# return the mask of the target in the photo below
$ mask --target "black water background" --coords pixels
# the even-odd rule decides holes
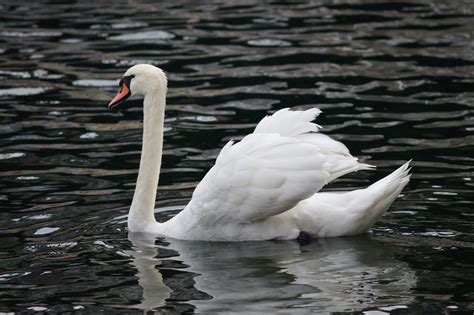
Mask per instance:
[[[391,256],[409,266],[417,278],[406,291],[414,299],[409,301],[385,294],[376,301],[351,304],[345,310],[369,310],[386,305],[406,304],[409,311],[453,312],[473,308],[473,138],[473,2],[469,1],[358,1],[238,2],[158,2],[151,1],[102,3],[89,1],[63,2],[34,1],[30,3],[0,2],[0,205],[2,212],[0,222],[0,311],[42,310],[65,311],[84,308],[90,312],[113,309],[115,313],[142,300],[141,289],[128,252],[132,247],[124,223],[133,192],[141,144],[141,101],[135,99],[123,113],[110,113],[104,106],[115,92],[118,79],[130,65],[147,61],[163,68],[170,77],[163,166],[157,204],[160,220],[173,215],[188,202],[193,188],[211,166],[220,149],[229,139],[238,139],[249,132],[263,116],[280,108],[320,108],[325,112],[318,120],[326,133],[345,143],[353,154],[378,166],[376,171],[350,175],[329,186],[328,190],[363,187],[387,174],[408,159],[413,159],[413,180],[380,223],[376,225],[369,237],[392,251]],[[162,310],[193,310],[198,303],[210,303],[219,298],[195,287],[196,276],[172,249],[157,256],[165,259],[158,268],[173,293]],[[286,306],[305,311],[338,311],[336,305],[292,305],[275,294],[263,300],[275,302],[275,309],[284,311]],[[264,264],[257,271],[272,274],[277,271]],[[296,290],[295,298],[302,299],[304,294]]]

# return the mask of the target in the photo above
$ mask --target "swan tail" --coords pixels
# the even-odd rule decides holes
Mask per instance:
[[[364,189],[362,194],[361,199],[366,200],[367,208],[364,212],[366,216],[366,226],[364,227],[362,232],[364,232],[370,228],[385,212],[395,200],[403,189],[408,183],[410,180],[410,160],[392,173]]]
[[[401,166],[396,170],[387,176],[383,178],[375,183],[369,186],[368,189],[378,189],[378,190],[382,189],[386,191],[393,189],[397,190],[401,186],[402,189],[408,182],[410,178],[411,174],[409,173],[411,169],[410,164],[411,160]]]
[[[289,212],[295,219],[300,230],[310,233],[313,237],[335,237],[361,234],[367,232],[372,225],[380,218],[395,200],[409,181],[410,177],[409,161],[392,173],[364,189],[344,192],[323,192],[314,194],[311,198],[303,201]],[[367,166],[361,166],[364,169],[373,167]]]

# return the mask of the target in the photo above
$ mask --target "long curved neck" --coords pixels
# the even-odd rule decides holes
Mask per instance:
[[[163,141],[164,111],[165,113],[166,91],[158,91],[147,94],[144,99],[144,116],[143,141],[139,172],[134,195],[128,218],[128,227],[130,231],[137,231],[146,232],[158,224],[155,219],[154,214],[155,201],[161,164]]]

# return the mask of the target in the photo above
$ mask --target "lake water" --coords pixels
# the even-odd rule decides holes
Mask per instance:
[[[474,78],[474,1],[423,0],[215,1],[4,1],[0,5],[0,312],[82,312],[137,313],[152,309],[162,313],[272,313],[293,314],[351,312],[367,314],[471,314],[474,307]],[[345,143],[353,154],[378,166],[376,171],[353,173],[327,186],[329,191],[364,187],[386,175],[407,160],[413,159],[413,178],[400,197],[367,236],[315,240],[306,246],[295,242],[214,243],[184,242],[127,233],[126,219],[136,179],[141,146],[141,100],[132,100],[123,112],[108,112],[106,105],[116,92],[118,80],[130,65],[147,62],[162,67],[170,77],[162,172],[157,200],[157,219],[166,221],[185,206],[195,186],[211,166],[221,147],[228,141],[250,133],[260,119],[283,106],[298,109],[320,107],[324,113],[317,119],[324,132]]]

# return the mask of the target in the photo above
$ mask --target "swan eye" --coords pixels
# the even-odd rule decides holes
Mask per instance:
[[[128,76],[124,76],[120,81],[120,86],[122,87],[124,83],[130,90],[131,80],[136,76],[134,75],[130,75]]]
[[[118,86],[122,89],[124,82],[129,89],[130,87],[131,80],[136,76],[134,75],[128,75],[130,76],[125,76],[120,79]]]
[[[131,75],[129,76],[125,76],[120,80],[119,85],[120,89],[118,93],[117,94],[108,105],[109,109],[113,108],[120,103],[124,101],[131,95],[130,86],[131,81],[134,76],[135,75]]]

